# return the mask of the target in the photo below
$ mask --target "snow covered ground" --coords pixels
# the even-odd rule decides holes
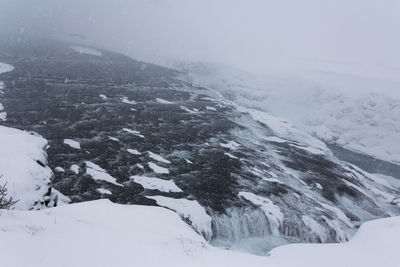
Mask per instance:
[[[400,125],[399,121],[400,113],[400,74],[398,70],[377,68],[373,69],[355,65],[326,62],[317,62],[306,66],[302,66],[302,70],[291,70],[286,72],[272,71],[265,75],[260,76],[224,66],[208,63],[181,63],[174,63],[177,68],[187,72],[186,79],[198,86],[202,86],[216,90],[226,98],[242,106],[267,112],[274,116],[282,117],[289,120],[297,127],[327,142],[337,144],[353,151],[360,152],[376,158],[394,163],[400,163]]]
[[[398,248],[400,244],[400,217],[387,218],[365,223],[350,242],[338,244],[295,244],[279,247],[271,251],[269,256],[260,256],[230,251],[210,246],[206,241],[179,218],[174,212],[158,207],[114,204],[107,200],[99,200],[37,211],[0,211],[0,254],[2,267],[30,267],[63,266],[69,267],[136,266],[215,266],[314,267],[347,267],[374,267],[379,266],[398,267]]]

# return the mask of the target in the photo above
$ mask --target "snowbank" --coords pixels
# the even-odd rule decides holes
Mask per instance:
[[[234,267],[238,266],[273,267],[336,267],[340,266],[365,267],[374,267],[379,266],[398,267],[398,249],[400,245],[400,217],[396,217],[369,222],[363,225],[353,239],[349,243],[333,244],[299,244],[282,246],[271,251],[270,256],[258,256],[230,251],[210,246],[206,241],[183,222],[174,212],[158,207],[114,204],[107,200],[99,200],[38,211],[0,211],[0,254],[2,267],[45,267],[49,266],[86,267],[116,266],[120,267],[143,266],[203,266]]]
[[[400,246],[400,217],[393,217],[391,218],[381,219],[364,223],[354,237],[348,243],[318,245],[314,244],[294,244],[276,248],[270,253],[272,266],[286,267],[299,266],[297,267],[306,266],[311,267],[315,266],[334,267],[340,266],[367,267],[379,266],[394,267],[399,265],[397,254]]]
[[[38,202],[42,201],[44,196],[49,189],[52,172],[50,168],[46,166],[47,162],[45,148],[47,144],[47,140],[37,135],[16,129],[0,126],[0,176],[3,175],[3,179],[0,179],[0,185],[7,181],[8,194],[18,201],[15,207],[18,209],[30,209]]]

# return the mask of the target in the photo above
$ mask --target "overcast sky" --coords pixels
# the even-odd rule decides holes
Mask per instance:
[[[219,0],[50,0],[0,0],[0,31],[25,32],[52,36],[59,35],[81,34],[94,43],[129,55],[143,60],[161,57],[197,60],[214,61],[247,69],[261,70],[267,67],[285,64],[298,60],[326,60],[369,65],[384,65],[398,68],[400,64],[400,0]]]

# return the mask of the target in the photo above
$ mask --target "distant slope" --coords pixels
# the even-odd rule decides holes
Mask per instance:
[[[257,76],[239,70],[216,64],[206,63],[197,63],[177,62],[171,65],[187,73],[184,78],[192,82],[196,85],[211,88],[221,93],[227,98],[241,105],[266,111],[274,115],[289,119],[298,127],[318,137],[326,142],[342,146],[347,149],[400,165],[400,120],[400,72],[391,70],[381,72],[370,70],[361,71],[354,66],[331,64],[318,64],[308,71],[288,72],[272,72],[263,76]]]

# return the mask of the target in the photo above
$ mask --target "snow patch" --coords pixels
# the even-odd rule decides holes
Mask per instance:
[[[65,172],[65,169],[59,166],[54,169],[56,172]]]
[[[224,153],[224,155],[225,155],[232,159],[239,159],[239,158],[235,156],[230,153]]]
[[[152,152],[148,151],[149,155],[149,157],[157,161],[162,162],[168,164],[172,163],[171,162],[165,159],[161,156]]]
[[[74,164],[70,166],[70,170],[76,174],[79,174],[80,168],[78,165]]]
[[[65,144],[75,149],[79,149],[81,148],[80,143],[71,139],[64,139],[64,144]]]
[[[102,56],[102,53],[100,51],[90,48],[79,46],[70,46],[70,49],[74,50],[76,52],[81,54],[85,54],[95,56]]]
[[[127,149],[128,152],[134,155],[141,155],[141,154],[138,150],[134,149]]]
[[[189,113],[192,113],[193,114],[198,112],[198,110],[194,109],[192,110],[185,106],[181,106],[180,108],[185,111]]]
[[[119,142],[121,141],[117,138],[109,136],[108,138],[113,141]]]
[[[95,164],[89,161],[85,161],[86,165],[86,173],[90,175],[95,180],[99,180],[106,181],[106,182],[114,184],[118,186],[124,186],[121,184],[116,182],[116,178],[115,178],[108,174],[106,170]]]
[[[156,98],[156,100],[158,103],[165,104],[173,104],[173,102],[163,99],[159,98]]]
[[[156,164],[152,162],[149,162],[148,165],[153,171],[153,172],[161,174],[169,174],[169,170],[163,167],[159,166]]]
[[[112,192],[109,190],[103,188],[99,188],[95,190],[101,194],[106,195],[112,195]]]
[[[0,62],[0,74],[13,71],[15,69],[13,65],[12,67],[12,65]],[[0,88],[0,89],[4,89],[2,88]]]
[[[121,100],[123,103],[130,104],[135,104],[137,103],[133,100],[129,100],[128,97],[124,96],[123,96]]]
[[[227,143],[220,143],[220,146],[226,148],[233,150],[237,149],[240,145],[241,144],[239,144],[234,141],[230,141]]]
[[[131,179],[136,183],[142,185],[145,189],[156,190],[169,193],[170,192],[183,192],[174,182],[173,180],[164,180],[159,178],[143,176],[131,176],[130,179]]]
[[[139,137],[141,138],[145,138],[144,137],[142,134],[141,135],[139,131],[133,130],[127,128],[123,128],[122,130],[129,133]]]

